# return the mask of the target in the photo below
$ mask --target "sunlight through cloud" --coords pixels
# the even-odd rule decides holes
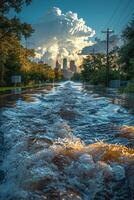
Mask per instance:
[[[70,59],[74,59],[75,60],[79,58],[78,54],[81,53],[82,49],[87,46],[91,46],[93,43],[89,39],[95,35],[95,31],[91,28],[86,25],[84,20],[82,18],[78,18],[77,14],[70,11],[64,14],[59,8],[54,7],[45,14],[43,18],[39,21],[39,23],[35,25],[35,33],[33,37],[34,40],[37,45],[36,47],[37,49],[37,57],[40,58],[45,61],[52,63],[58,58],[59,59],[64,59],[62,58],[67,57]]]

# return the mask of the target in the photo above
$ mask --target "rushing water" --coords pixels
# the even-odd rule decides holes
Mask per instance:
[[[4,147],[6,151],[3,160],[0,171],[4,173],[5,178],[1,179],[0,192],[0,199],[3,200],[103,200],[134,199],[134,117],[129,111],[119,105],[113,104],[108,97],[101,96],[94,92],[85,88],[80,84],[76,84],[72,82],[66,82],[49,91],[43,90],[37,93],[31,94],[32,101],[26,101],[22,98],[17,99],[14,107],[5,107],[1,108],[1,126],[0,131],[4,136]]]

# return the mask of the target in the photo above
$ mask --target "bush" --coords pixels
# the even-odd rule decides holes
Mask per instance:
[[[123,87],[119,88],[119,93],[134,93],[134,78],[128,85],[127,87]]]
[[[134,78],[128,85],[125,89],[124,87],[124,92],[127,93],[134,93]]]

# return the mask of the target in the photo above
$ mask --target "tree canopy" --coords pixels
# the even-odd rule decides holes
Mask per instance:
[[[30,37],[33,32],[33,29],[31,25],[24,22],[22,23],[19,18],[17,18],[15,14],[17,11],[17,13],[21,11],[21,10],[24,5],[28,5],[31,1],[32,0],[0,0],[0,75],[1,85],[5,84],[5,82],[9,82],[9,79],[11,79],[11,75],[14,74],[18,73],[21,69],[28,67],[30,64],[28,51],[29,52],[34,52],[31,50],[27,50],[22,46],[21,41],[22,37],[26,38]],[[8,17],[8,13],[13,9],[14,11],[14,17],[10,18]],[[32,53],[32,57],[33,56],[35,55]]]
[[[134,16],[133,18],[129,23],[123,32],[122,36],[124,40],[124,44],[121,49],[120,52],[122,67],[123,71],[126,73],[127,77],[127,79],[130,79],[134,78]]]
[[[33,1],[31,0],[0,0],[0,15],[2,15],[7,14],[11,9],[15,9],[13,10],[18,13],[22,10],[23,5],[28,5]]]

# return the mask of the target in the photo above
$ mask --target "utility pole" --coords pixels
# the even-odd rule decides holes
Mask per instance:
[[[95,54],[95,48],[93,48],[93,57]]]
[[[95,71],[95,48],[93,48],[93,53],[92,51],[93,59],[93,67]]]
[[[108,88],[109,86],[109,79],[110,81],[109,73],[110,69],[109,62],[109,44],[110,40],[109,42],[109,37],[111,33],[114,33],[114,31],[109,29],[108,27],[106,31],[102,31],[102,33],[106,33],[106,37],[107,35],[106,40],[106,55],[107,59],[106,63],[107,61],[106,68],[106,84]]]

